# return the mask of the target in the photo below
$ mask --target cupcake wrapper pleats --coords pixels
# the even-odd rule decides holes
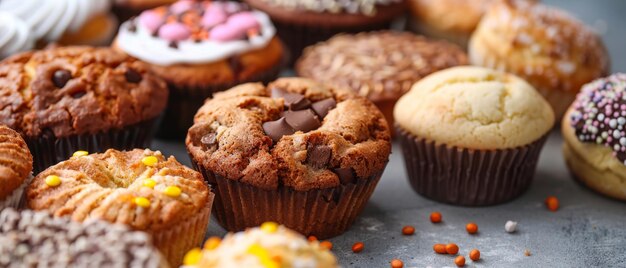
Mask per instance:
[[[16,209],[21,209],[23,205],[25,189],[29,184],[33,177],[29,176],[28,178],[24,180],[20,186],[16,189],[8,196],[2,200],[0,200],[0,211],[8,207]]]

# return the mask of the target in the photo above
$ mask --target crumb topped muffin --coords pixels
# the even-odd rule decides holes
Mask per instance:
[[[73,157],[46,170],[34,178],[27,191],[27,203],[29,208],[36,210],[47,210],[55,216],[68,216],[77,221],[84,221],[88,219],[99,219],[115,223],[125,224],[136,230],[146,231],[151,234],[156,247],[160,249],[173,266],[180,264],[184,253],[201,242],[206,232],[213,196],[200,174],[178,163],[174,157],[166,158],[159,152],[138,149],[125,152],[110,150],[104,153]]]
[[[222,240],[216,237],[210,238],[205,244],[203,250],[197,249],[189,252],[186,256],[186,267],[202,268],[221,267],[236,267],[265,268],[269,267],[284,268],[306,267],[313,268],[332,268],[339,267],[336,257],[328,249],[321,247],[318,241],[308,241],[304,236],[277,224],[273,222],[267,222],[256,228],[251,228],[239,233],[230,233]]]
[[[24,136],[35,157],[35,171],[41,171],[51,165],[66,159],[76,151],[83,150],[94,152],[102,152],[108,148],[129,149],[148,146],[158,117],[165,108],[168,92],[164,82],[150,72],[145,64],[113,50],[105,48],[79,47],[61,47],[57,48],[19,54],[0,62],[0,122],[14,129]]]
[[[122,225],[110,224],[103,221],[90,221],[83,224],[74,222],[67,218],[55,218],[45,212],[36,212],[28,210],[18,212],[12,209],[4,209],[0,213],[0,266],[5,267],[118,267],[141,268],[160,268],[169,267],[158,251],[152,245],[149,236],[142,232],[133,231]]]
[[[0,125],[0,210],[6,207],[18,208],[20,204],[24,190],[30,180],[33,166],[33,161],[32,156],[24,140],[18,133],[3,125]]]
[[[194,126],[190,129],[186,140],[187,148],[195,165],[215,188],[217,193],[216,214],[221,224],[230,230],[242,230],[270,220],[276,221],[305,234],[327,237],[343,232],[354,219],[370,195],[387,163],[390,152],[390,133],[384,117],[372,103],[347,91],[322,85],[307,79],[297,78],[284,78],[271,83],[266,87],[260,84],[245,84],[219,94],[207,102],[197,113]],[[301,202],[317,206],[316,211],[305,211],[289,208],[289,202]],[[251,192],[241,199],[237,197],[243,190]],[[332,198],[324,200],[323,193],[329,193]],[[229,208],[240,205],[243,211]],[[315,219],[323,211],[328,214]],[[324,209],[331,205],[331,212]],[[306,221],[300,221],[300,217],[306,217]],[[349,213],[343,214],[348,206]],[[270,199],[264,200],[265,194]]]

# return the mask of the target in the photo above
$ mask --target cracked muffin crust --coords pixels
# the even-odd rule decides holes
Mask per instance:
[[[97,132],[116,128],[120,128],[157,117],[165,108],[168,93],[164,82],[150,72],[145,64],[107,48],[77,47],[62,47],[19,54],[0,62],[0,122],[7,125],[28,137],[35,137],[48,130],[57,137],[66,137],[72,135]]]
[[[16,207],[20,202],[24,188],[30,179],[33,166],[33,161],[32,156],[23,138],[15,131],[3,125],[0,125],[0,210],[8,206]]]
[[[261,84],[245,84],[219,94],[206,102],[196,115],[194,125],[189,131],[186,143],[192,158],[201,165],[229,179],[243,182],[264,189],[275,189],[282,185],[301,191],[336,187],[342,184],[342,179],[347,180],[371,177],[385,167],[391,150],[389,129],[383,116],[371,102],[348,91],[322,85],[307,79],[291,78],[283,78],[271,83],[266,88]],[[311,103],[311,116],[307,119],[298,118],[290,123],[290,113],[309,110],[294,108],[296,102],[284,93],[295,93],[294,97]],[[313,110],[318,102],[331,99],[337,104],[335,108],[325,107],[328,111],[324,117]],[[294,127],[274,141],[269,135],[281,130],[267,125],[272,123],[282,123],[285,128]],[[312,118],[319,120],[310,131],[298,131],[298,124]]]
[[[213,195],[202,179],[201,175],[177,162],[174,157],[165,158],[161,153],[148,150],[136,150],[124,152],[109,150],[105,153],[73,157],[46,170],[34,178],[27,191],[27,203],[29,208],[36,210],[47,210],[57,217],[68,216],[77,221],[84,221],[88,219],[99,219],[114,223],[125,224],[136,230],[146,231],[151,234],[156,245],[174,266],[182,261],[182,254],[201,242],[206,231]]]

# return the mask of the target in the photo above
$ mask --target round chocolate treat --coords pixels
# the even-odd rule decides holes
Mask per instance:
[[[145,233],[132,231],[123,225],[114,225],[99,221],[90,221],[83,224],[72,221],[68,218],[55,218],[44,212],[25,211],[19,212],[9,208],[0,212],[0,267],[143,267],[168,267],[159,252],[152,246],[149,238]]]
[[[214,211],[219,222],[230,231],[240,230],[258,225],[266,221],[275,221],[305,234],[327,237],[342,233],[354,220],[367,201],[378,181],[387,163],[391,148],[389,128],[381,112],[366,98],[360,97],[350,91],[322,85],[307,79],[297,78],[284,78],[271,83],[267,87],[260,84],[245,84],[216,95],[201,108],[196,115],[194,126],[189,131],[186,143],[193,162],[216,191]]]

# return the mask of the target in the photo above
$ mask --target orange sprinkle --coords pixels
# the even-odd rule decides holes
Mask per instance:
[[[430,215],[430,219],[432,223],[440,223],[442,220],[442,216],[440,212],[432,212]]]
[[[470,251],[469,256],[472,261],[478,261],[480,258],[480,251],[476,249],[474,249]]]
[[[463,267],[465,264],[465,257],[463,256],[459,256],[455,258],[455,264],[459,267]]]
[[[361,253],[359,252],[363,251],[364,247],[364,243],[362,242],[356,242],[352,247],[352,251],[355,253]]]
[[[452,243],[448,244],[445,247],[447,253],[453,255],[457,254],[459,250],[459,248],[456,244]]]
[[[402,268],[403,266],[403,262],[401,260],[397,259],[393,259],[390,263],[392,268]]]
[[[435,244],[433,247],[434,251],[438,254],[447,254],[446,247],[444,244]]]
[[[549,196],[545,201],[546,206],[549,210],[554,212],[558,210],[559,208],[559,200],[554,196]]]
[[[333,246],[332,242],[328,241],[323,241],[319,243],[322,248],[325,248],[329,250],[332,250]]]
[[[476,234],[478,231],[478,227],[475,223],[471,222],[466,225],[466,229],[469,234]]]
[[[404,226],[402,229],[402,234],[405,235],[413,235],[415,231],[415,228],[411,226]]]
[[[308,237],[308,240],[309,242],[318,241],[317,237],[312,235]]]

